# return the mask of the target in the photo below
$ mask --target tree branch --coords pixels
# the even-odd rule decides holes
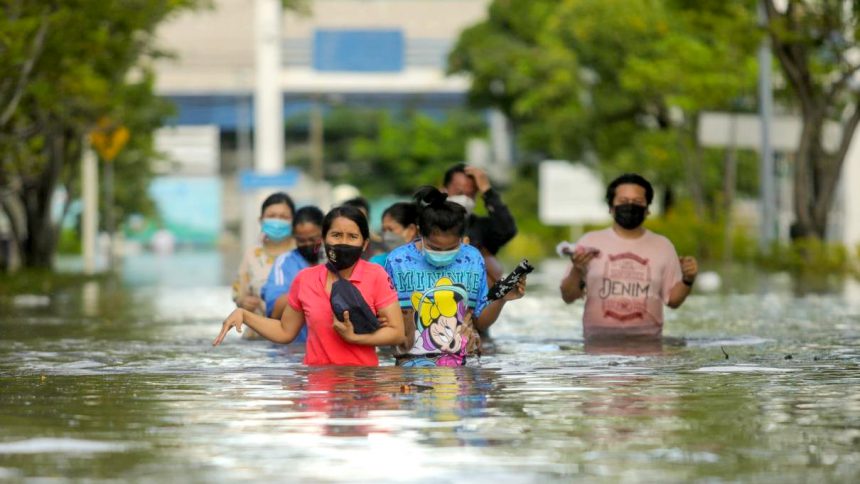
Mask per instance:
[[[40,25],[32,43],[30,56],[24,64],[20,73],[15,91],[6,107],[0,115],[0,127],[5,126],[14,114],[26,88],[26,85],[36,61],[40,55],[43,48],[48,26],[48,15],[46,11],[42,16]]]
[[[0,210],[6,214],[7,218],[10,222],[10,227],[16,248],[19,254],[21,254],[23,249],[23,240],[26,234],[26,226],[22,227],[20,223],[20,212],[16,211],[13,205],[14,195],[12,192],[4,193],[4,191],[0,191]]]
[[[839,93],[858,72],[860,72],[860,64],[850,67],[850,69],[843,73],[838,80],[831,85],[826,95],[826,101],[827,105],[831,105],[838,95]]]
[[[853,140],[856,129],[860,121],[860,106],[855,100],[854,107],[854,111],[849,119],[842,127],[842,135],[838,149],[832,156],[824,157],[821,163],[826,163],[832,166],[824,167],[820,193],[816,195],[815,206],[815,220],[825,220],[830,208],[832,197],[837,187],[846,156]],[[827,197],[828,203],[822,203],[817,197]]]
[[[788,12],[784,15],[778,12],[772,0],[765,0],[763,3],[765,7],[765,13],[767,24],[765,27],[772,44],[772,49],[784,70],[790,82],[797,92],[799,97],[803,98],[807,92],[811,94],[811,91],[806,83],[797,58],[795,57],[797,52],[792,50],[792,44],[784,41],[772,25],[773,22],[779,22],[783,23],[790,28],[792,7],[790,3]]]

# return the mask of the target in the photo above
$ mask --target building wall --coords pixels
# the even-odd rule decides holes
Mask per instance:
[[[485,17],[488,0],[316,0],[311,3],[313,12],[306,16],[291,12],[285,13],[282,25],[283,67],[281,82],[286,94],[303,93],[463,93],[468,86],[464,79],[446,77],[444,73],[447,53],[462,30]],[[194,95],[247,94],[252,91],[254,80],[254,0],[215,0],[213,8],[187,13],[162,26],[158,33],[164,47],[176,53],[178,59],[161,61],[157,66],[159,92],[169,96]],[[402,69],[375,72],[348,70],[315,70],[315,59],[319,60],[320,35],[339,31],[364,32],[392,32],[401,35],[403,52]]]

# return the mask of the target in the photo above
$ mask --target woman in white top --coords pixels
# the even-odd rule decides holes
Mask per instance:
[[[233,300],[237,306],[261,315],[265,315],[265,303],[261,297],[260,290],[265,283],[275,259],[280,255],[296,247],[292,235],[292,221],[295,211],[293,200],[285,193],[279,192],[269,196],[262,204],[260,220],[262,233],[262,242],[252,247],[244,254],[236,277],[233,283]]]

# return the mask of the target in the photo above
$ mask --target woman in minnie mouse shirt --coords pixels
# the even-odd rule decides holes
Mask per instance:
[[[464,365],[468,356],[476,354],[480,348],[480,338],[477,330],[485,330],[496,321],[503,307],[508,301],[521,298],[525,292],[525,278],[521,279],[517,287],[501,299],[489,302],[486,272],[482,255],[477,249],[463,242],[467,212],[462,206],[447,200],[447,196],[432,187],[423,187],[415,195],[418,211],[419,239],[393,250],[386,259],[385,268],[394,284],[403,313],[408,345],[397,350],[397,365],[411,367],[456,366]]]

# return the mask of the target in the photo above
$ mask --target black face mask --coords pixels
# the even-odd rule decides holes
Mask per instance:
[[[330,263],[338,270],[343,270],[352,266],[359,260],[363,251],[363,246],[356,246],[345,244],[336,244],[326,247],[326,255]]]
[[[647,207],[635,204],[614,205],[614,219],[616,223],[624,229],[631,230],[640,226],[644,221],[646,215]]]
[[[295,247],[297,251],[310,265],[316,265],[319,261],[319,252],[322,244],[318,243],[311,245],[303,245]]]

